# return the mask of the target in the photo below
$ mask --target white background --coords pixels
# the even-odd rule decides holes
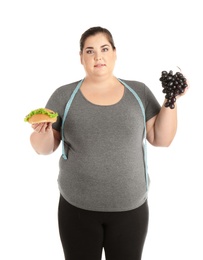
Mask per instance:
[[[202,182],[202,144],[202,74],[202,26],[203,22],[201,1],[181,1],[177,0],[165,1],[150,0],[134,1],[104,1],[31,0],[7,0],[0,3],[0,28],[1,36],[0,47],[1,125],[0,129],[1,133],[0,205],[1,209],[0,222],[0,236],[1,242],[0,259],[5,260],[17,259],[26,260],[64,259],[59,237],[57,221],[58,191],[57,181],[58,171],[58,160],[61,152],[60,148],[55,154],[47,156],[38,156],[32,149],[29,142],[31,127],[23,121],[25,115],[33,109],[44,106],[51,93],[59,86],[80,79],[85,75],[79,60],[79,39],[82,33],[90,27],[99,25],[108,28],[114,36],[118,56],[115,75],[121,78],[143,81],[153,91],[160,103],[164,102],[159,79],[162,70],[176,69],[176,65],[180,67],[190,82],[190,88],[187,94],[178,101],[178,129],[177,134],[171,146],[167,148],[161,148],[148,146],[148,164],[151,181],[149,196],[150,218],[149,229],[143,254],[143,260],[154,259],[158,260],[203,259],[202,243],[203,239]]]

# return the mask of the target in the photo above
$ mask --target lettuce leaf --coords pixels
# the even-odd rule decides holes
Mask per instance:
[[[32,110],[24,119],[25,122],[27,122],[33,115],[40,114],[48,115],[50,118],[54,118],[58,116],[58,113],[54,112],[47,111],[45,108],[40,108],[38,109]]]

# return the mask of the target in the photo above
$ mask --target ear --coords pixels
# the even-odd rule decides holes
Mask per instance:
[[[114,52],[115,56],[115,60],[117,60],[117,53],[115,48]]]
[[[79,52],[80,58],[80,62],[83,66],[82,56],[82,52],[81,51]]]

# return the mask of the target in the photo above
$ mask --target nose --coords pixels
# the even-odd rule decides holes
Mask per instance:
[[[95,53],[95,56],[94,57],[96,61],[101,60],[101,56],[100,53]]]

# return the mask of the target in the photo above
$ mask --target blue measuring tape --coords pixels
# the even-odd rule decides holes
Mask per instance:
[[[118,79],[134,96],[138,102],[140,106],[143,115],[144,125],[144,135],[143,144],[144,156],[145,172],[146,184],[147,190],[148,192],[149,184],[148,168],[147,159],[147,150],[146,131],[146,121],[145,110],[142,102],[140,98],[134,90],[128,85],[124,82],[122,80]],[[68,158],[65,151],[64,138],[64,124],[66,119],[71,105],[74,98],[81,86],[84,79],[82,79],[77,85],[73,92],[72,93],[66,105],[62,122],[62,126],[61,130],[62,134],[62,156],[66,161]]]

